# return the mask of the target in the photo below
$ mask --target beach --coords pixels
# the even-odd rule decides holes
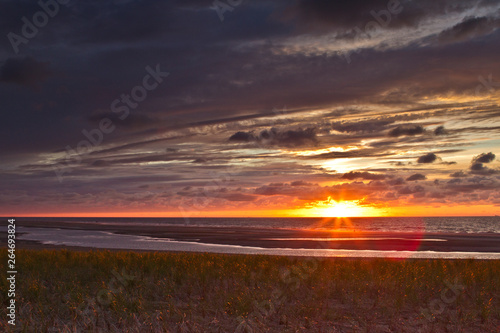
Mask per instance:
[[[403,260],[340,258],[300,258],[277,256],[93,250],[89,251],[58,250],[18,250],[17,301],[18,308],[16,329],[5,323],[5,306],[0,312],[0,330],[14,333],[19,329],[32,332],[296,332],[497,332],[500,324],[499,279],[500,262],[496,260]],[[5,258],[6,250],[0,250],[1,257]],[[2,280],[1,289],[6,288],[6,281]]]
[[[54,242],[43,242],[32,239],[23,240],[23,230],[51,230],[54,234],[59,230],[97,232],[107,235],[121,235],[137,237],[141,236],[153,244],[157,241],[185,244],[198,244],[219,246],[219,249],[232,247],[260,249],[277,249],[304,250],[324,250],[383,251],[432,252],[443,253],[447,252],[462,253],[500,253],[500,233],[440,233],[408,232],[380,232],[357,230],[327,230],[272,228],[255,228],[231,226],[190,226],[111,223],[107,224],[87,222],[82,223],[45,221],[18,221],[20,245],[29,248],[49,248],[55,246]],[[67,244],[60,240],[59,245],[68,247],[77,247],[69,239]],[[85,234],[79,247],[92,248],[83,240],[90,235]],[[96,243],[97,247],[112,249],[108,243],[103,244]],[[131,244],[123,241],[121,249],[126,249]],[[129,248],[136,250],[147,250],[147,248]],[[151,248],[161,251],[161,247]],[[72,238],[79,237],[76,233]],[[62,240],[62,236],[57,239]]]

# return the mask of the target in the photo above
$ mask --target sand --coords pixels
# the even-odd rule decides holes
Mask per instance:
[[[385,232],[365,232],[360,230],[344,231],[309,230],[287,229],[258,229],[239,227],[162,226],[134,225],[105,225],[97,223],[53,222],[24,222],[17,222],[17,226],[105,231],[120,234],[137,235],[161,238],[167,238],[172,240],[205,243],[270,248],[313,249],[381,250],[411,251],[472,252],[495,252],[500,253],[500,235],[491,233],[485,234],[466,234],[460,233],[448,234]],[[33,249],[48,248],[67,248],[85,250],[90,248],[41,244],[37,242],[17,239],[17,248]],[[4,234],[0,239],[0,245],[5,246],[6,235]]]

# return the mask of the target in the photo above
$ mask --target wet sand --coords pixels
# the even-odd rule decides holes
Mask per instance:
[[[348,231],[305,230],[291,229],[258,229],[238,227],[210,227],[188,226],[159,226],[115,224],[60,222],[24,222],[17,222],[17,226],[30,227],[104,231],[117,234],[144,236],[188,242],[268,248],[313,249],[377,250],[382,251],[420,251],[457,252],[493,252],[500,253],[500,234],[448,234],[385,232],[365,232],[360,230]],[[46,248],[60,248],[60,245],[53,245],[41,244],[35,241],[17,240],[17,248],[29,248],[33,249]],[[91,248],[62,246],[66,248],[87,250]],[[5,246],[6,235],[2,235],[0,245]]]

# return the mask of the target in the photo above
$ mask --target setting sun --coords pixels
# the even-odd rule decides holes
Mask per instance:
[[[383,215],[382,212],[375,208],[361,205],[360,206],[359,201],[336,201],[330,198],[326,200],[317,202],[306,208],[295,210],[301,216],[328,217],[352,217],[375,216]]]
[[[332,200],[330,206],[322,209],[322,215],[325,217],[344,217],[363,216],[363,210],[361,207],[357,206],[355,202],[349,202],[345,201],[341,202],[336,202]]]

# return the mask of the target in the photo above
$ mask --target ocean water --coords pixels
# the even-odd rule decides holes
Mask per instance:
[[[191,241],[178,241],[166,238],[160,238],[144,236],[116,234],[109,232],[94,230],[62,229],[55,228],[18,227],[19,234],[18,239],[40,242],[44,244],[54,245],[86,247],[100,249],[144,250],[155,251],[205,252],[213,253],[274,255],[295,256],[332,257],[359,258],[439,259],[467,259],[500,260],[500,253],[494,252],[467,252],[459,251],[446,252],[430,251],[392,251],[370,250],[324,249],[301,248],[297,249],[287,248],[267,248],[252,246],[248,246],[202,243]]]
[[[37,241],[45,244],[110,249],[203,252],[243,254],[287,255],[296,256],[345,257],[420,258],[453,258],[500,259],[500,252],[465,252],[421,251],[357,250],[339,249],[287,248],[286,242],[294,239],[274,239],[283,242],[283,247],[271,248],[203,243],[198,241],[179,241],[174,239],[118,234],[98,230],[100,225],[127,226],[158,226],[162,225],[204,227],[240,227],[262,229],[282,229],[351,230],[373,232],[406,232],[420,234],[424,242],[447,242],[445,234],[466,234],[471,237],[476,234],[491,235],[500,234],[500,217],[446,217],[400,218],[392,217],[388,218],[344,218],[340,219],[322,218],[195,218],[191,219],[175,218],[16,218],[17,222],[28,221],[66,222],[74,224],[78,228],[73,229],[52,227],[46,228],[18,226],[19,239]],[[331,239],[318,238],[317,241],[341,241],[341,238]],[[92,231],[82,227],[86,224],[93,224]],[[359,240],[370,240],[372,236],[364,235]],[[0,232],[6,232],[6,226],[2,226]],[[427,238],[426,234],[439,234]]]
[[[274,229],[278,228],[283,229],[354,230],[360,231],[389,232],[460,233],[474,234],[479,233],[500,233],[500,216],[488,216],[486,217],[390,217],[358,218],[16,218],[17,221],[60,221],[77,223],[96,223],[106,225],[146,225],[150,226],[161,225],[226,227],[242,227],[263,229],[268,228]]]

